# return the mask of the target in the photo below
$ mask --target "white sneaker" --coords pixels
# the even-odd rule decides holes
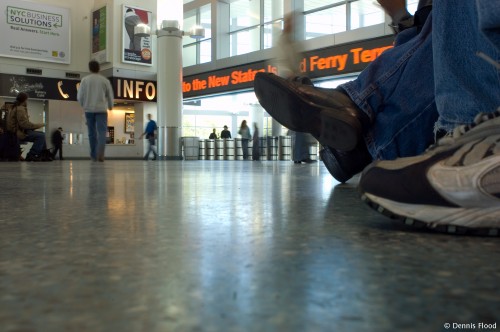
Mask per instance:
[[[363,200],[376,210],[394,219],[398,219],[409,225],[420,227],[426,227],[440,231],[457,234],[470,234],[500,236],[500,107],[495,113],[478,115],[472,125],[457,127],[452,135],[445,137],[423,154],[415,157],[401,158],[391,161],[380,161],[373,163],[364,170],[359,185]]]

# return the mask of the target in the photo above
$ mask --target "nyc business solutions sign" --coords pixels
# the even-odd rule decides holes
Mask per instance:
[[[70,13],[68,8],[64,8],[18,0],[0,0],[0,56],[19,58],[40,61],[52,62],[70,64]]]

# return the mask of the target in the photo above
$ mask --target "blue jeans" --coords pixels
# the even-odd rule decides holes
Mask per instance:
[[[106,141],[107,123],[107,113],[98,113],[86,112],[85,114],[87,123],[89,140],[90,148],[90,155],[92,160],[104,160],[104,154]]]
[[[493,45],[496,47],[497,51],[500,50],[500,0],[476,0],[478,12],[479,27],[483,33]]]
[[[148,160],[151,152],[153,153],[154,159],[155,161],[157,158],[157,154],[154,148],[155,144],[155,140],[154,136],[149,138],[148,139],[148,149],[144,157],[145,160]]]
[[[479,49],[498,61],[498,53],[479,31],[478,24],[477,10],[473,1],[449,0],[435,0],[432,12],[419,35],[414,29],[407,29],[397,36],[395,47],[385,52],[359,75],[358,79],[340,86],[375,123],[365,136],[365,141],[372,157],[376,159],[391,159],[421,154],[434,140],[435,133],[439,128],[449,131],[459,124],[471,123],[478,112],[493,112],[500,103],[500,87],[498,73],[493,67],[473,54]],[[499,0],[477,0],[497,15],[487,16],[494,21],[498,21]]]
[[[35,155],[40,156],[42,152],[42,151],[46,149],[46,142],[45,133],[39,131],[31,130],[27,130],[25,131],[26,135],[26,138],[22,141],[33,142],[33,144],[28,154],[29,155],[33,156]]]
[[[415,28],[410,28],[398,34],[395,43],[395,47],[384,52],[360,74],[356,80],[340,85],[364,113],[373,119],[373,125],[365,135],[365,142],[370,153],[374,159],[392,159],[421,154],[434,140],[434,123],[439,119],[434,98],[434,91],[432,41],[432,24],[431,13],[419,34]]]
[[[435,67],[434,71],[436,102],[439,114],[439,119],[436,126],[449,131],[458,125],[469,124],[479,112],[492,113],[500,104],[500,79],[499,72],[491,65],[474,54],[478,51],[483,52],[495,60],[499,61],[499,52],[480,30],[476,1],[450,0],[435,0],[433,8],[433,21],[434,29],[437,33],[433,36],[434,60]],[[500,19],[500,1],[496,0],[477,1],[488,9],[490,17],[498,23]]]
[[[241,143],[242,141],[242,147],[243,159],[246,160],[248,159],[248,151],[249,139],[242,138]]]

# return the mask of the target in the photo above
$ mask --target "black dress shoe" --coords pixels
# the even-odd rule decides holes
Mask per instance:
[[[341,89],[332,89],[318,88],[308,84],[303,84],[299,80],[285,79],[273,74],[260,72],[255,75],[254,89],[259,102],[273,118],[286,127],[295,131],[311,133],[322,145],[345,151],[353,150],[357,145],[363,134],[371,125],[371,121],[367,115],[361,111],[353,101]]]
[[[316,161],[317,160],[313,160],[309,158],[307,158],[302,160],[301,161],[301,162],[308,163],[315,163]]]
[[[320,152],[321,159],[332,176],[341,183],[344,183],[360,172],[372,162],[372,157],[368,151],[364,142],[360,142],[354,150],[348,151],[341,151],[328,147],[323,148]]]

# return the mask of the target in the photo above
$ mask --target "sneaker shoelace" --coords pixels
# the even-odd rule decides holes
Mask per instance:
[[[436,144],[431,145],[427,150],[432,150],[439,146],[448,145],[453,143],[457,139],[462,136],[475,127],[487,121],[495,118],[500,117],[500,107],[498,107],[496,111],[492,113],[481,113],[477,114],[473,121],[473,123],[465,125],[461,125],[456,127],[451,131],[447,134],[438,140]]]
[[[470,130],[480,124],[484,122],[500,116],[500,105],[495,112],[491,113],[481,113],[477,114],[473,121],[473,123],[468,125],[462,125],[457,127],[451,132],[443,137],[442,139],[438,140],[438,145],[448,144],[450,140],[454,140],[463,135]],[[477,51],[476,55],[495,67],[498,70],[500,70],[500,63],[494,60],[486,54],[480,51]]]

